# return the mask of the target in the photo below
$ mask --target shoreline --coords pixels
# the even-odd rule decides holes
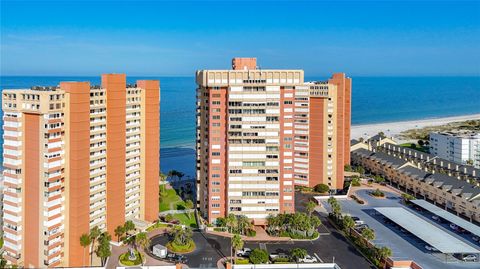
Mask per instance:
[[[387,137],[392,137],[396,138],[400,142],[408,142],[406,141],[398,139],[398,135],[403,131],[411,129],[420,129],[426,127],[432,126],[443,125],[452,122],[457,122],[471,120],[476,120],[480,119],[480,113],[467,115],[433,118],[427,118],[423,119],[402,121],[356,125],[351,126],[351,139],[367,138],[375,135],[380,132],[384,132]]]

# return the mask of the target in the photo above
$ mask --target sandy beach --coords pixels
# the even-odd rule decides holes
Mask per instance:
[[[398,139],[398,134],[405,130],[413,129],[417,129],[426,127],[446,124],[452,122],[472,120],[476,119],[480,119],[480,114],[474,114],[470,115],[458,116],[439,118],[435,118],[416,120],[385,123],[372,124],[358,125],[352,125],[351,130],[351,135],[352,139],[357,139],[361,137],[366,138],[370,137],[380,132],[384,132],[386,136],[393,137]],[[406,142],[404,141],[399,141],[400,142]]]

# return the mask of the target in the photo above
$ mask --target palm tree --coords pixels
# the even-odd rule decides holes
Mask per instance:
[[[108,232],[105,232],[101,233],[98,239],[99,244],[97,247],[96,251],[96,255],[101,258],[101,262],[102,266],[104,266],[107,258],[111,255],[110,244],[111,238],[112,240],[111,236]]]
[[[236,234],[232,237],[232,247],[235,252],[235,257],[237,252],[237,251],[243,248],[244,244],[244,243],[240,235]]]
[[[349,234],[351,234],[351,230],[355,225],[355,223],[352,217],[350,216],[344,216],[343,219],[343,225],[346,230],[348,230]]]
[[[159,176],[161,188],[160,187],[160,191],[162,194],[165,190],[165,182],[168,176],[165,174],[161,172],[160,172]]]
[[[90,236],[91,244],[91,251],[90,251],[92,254],[90,257],[91,259],[90,264],[94,263],[93,262],[93,254],[95,248],[95,243],[99,236],[100,236],[101,232],[98,226],[93,226],[95,227],[91,228],[89,236]]]
[[[226,220],[226,224],[227,228],[230,233],[233,233],[233,230],[236,228],[237,224],[237,219],[233,213],[231,213],[227,216]]]
[[[240,234],[245,235],[248,230],[252,229],[252,225],[250,221],[246,216],[242,215],[238,216],[237,217],[237,222],[238,232],[240,232]]]
[[[377,250],[377,254],[378,258],[380,261],[385,260],[392,255],[392,250],[390,248],[383,246]]]
[[[314,211],[316,206],[316,205],[317,204],[312,201],[308,201],[310,202],[306,203],[305,207],[307,211],[309,218]]]
[[[129,220],[127,221],[126,221],[124,225],[125,233],[128,235],[130,231],[136,230],[135,229],[135,223],[134,225],[133,221]]]
[[[114,231],[116,237],[117,235],[117,241],[120,242],[120,238],[125,234],[125,227],[121,225],[119,225],[119,227],[118,225]]]
[[[173,238],[174,242],[179,245],[183,246],[187,245],[190,241],[192,237],[193,233],[190,227],[183,228],[180,226],[175,226],[172,230],[170,234]]]
[[[80,240],[80,245],[84,248],[83,259],[83,265],[86,266],[85,261],[85,252],[87,247],[90,246],[91,242],[91,240],[89,234],[85,234],[87,233],[83,234],[82,234],[79,240]]]
[[[148,237],[147,233],[143,232],[139,232],[135,237],[135,242],[136,246],[141,247],[139,248],[143,249],[147,248],[150,244],[150,240]],[[142,256],[139,251],[140,258],[143,265],[143,260]]]
[[[362,230],[362,235],[366,240],[367,242],[375,239],[375,232],[370,228],[366,228]]]

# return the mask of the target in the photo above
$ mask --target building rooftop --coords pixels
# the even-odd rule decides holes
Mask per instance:
[[[460,240],[441,229],[403,208],[399,207],[377,207],[373,208],[380,213],[405,229],[428,244],[434,247],[443,253],[453,254],[458,253],[480,253],[480,250],[473,247]]]

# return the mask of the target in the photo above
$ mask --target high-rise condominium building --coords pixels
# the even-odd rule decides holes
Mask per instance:
[[[473,131],[459,131],[455,132],[442,132],[436,133],[434,132],[430,133],[429,138],[430,153],[444,159],[458,163],[472,165],[477,168],[480,168],[480,133]]]
[[[234,58],[232,64],[233,70],[201,70],[196,72],[197,92],[197,168],[198,206],[203,216],[212,222],[231,213],[244,215],[261,224],[269,214],[294,211],[294,185],[314,186],[323,182],[333,190],[343,189],[344,165],[350,162],[350,127],[351,79],[342,74],[335,74],[327,82],[304,82],[304,70],[274,70],[257,68],[256,58]]]
[[[107,74],[102,76],[101,86],[90,86],[89,82],[63,82],[57,87],[35,87],[23,90],[4,90],[2,95],[4,119],[4,205],[4,257],[12,263],[28,267],[83,266],[84,249],[79,242],[80,236],[96,226],[114,236],[114,229],[129,219],[152,221],[158,218],[159,132],[159,81],[139,80],[136,85],[126,85],[125,74]]]

